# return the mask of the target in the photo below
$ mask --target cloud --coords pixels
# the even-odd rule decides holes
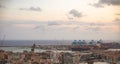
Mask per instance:
[[[118,15],[120,15],[120,13],[115,14]]]
[[[72,17],[68,17],[69,20],[73,20],[73,18]]]
[[[39,7],[30,7],[29,10],[36,11],[41,11],[41,8]]]
[[[79,29],[79,26],[77,26],[72,29],[75,30]]]
[[[32,29],[39,29],[40,27],[41,26],[36,26]]]
[[[68,15],[66,15],[69,20],[73,20],[73,17],[71,17]]]
[[[101,4],[114,5],[120,5],[120,0],[99,0],[98,4],[99,3]]]
[[[59,25],[63,24],[59,22],[61,21],[51,21],[53,22],[49,21],[48,24],[48,26]]]
[[[82,17],[83,17],[82,13],[74,9],[73,9],[69,11],[69,15],[70,14],[75,17],[79,17],[77,18]]]
[[[31,7],[29,8],[20,8],[20,10],[24,10],[33,11],[42,11],[40,7]]]
[[[120,19],[118,18],[116,19],[114,20],[116,21],[120,21]]]
[[[53,29],[57,30],[61,29],[65,30],[66,29],[70,30],[68,29],[73,30],[80,30],[82,27],[82,30],[86,30],[99,31],[105,29],[104,27],[108,27],[112,25],[114,25],[112,26],[119,24],[116,22],[108,23],[106,23],[102,22],[104,23],[100,22],[91,22],[77,21],[62,21],[58,20],[48,21],[36,21],[22,20],[24,21],[20,20],[19,21],[17,20],[12,20],[14,21],[10,20],[12,21],[3,21],[4,26],[7,22],[7,24],[12,24],[13,25],[14,24],[13,28],[15,26],[16,27],[21,28],[25,28],[29,29],[27,28],[34,30],[40,30],[44,31],[49,30],[47,31],[51,30],[55,30]],[[120,19],[116,19],[119,20],[120,20]]]
[[[90,23],[90,26],[105,26],[105,24],[103,23]]]
[[[97,8],[103,8],[104,6],[98,3],[93,3],[95,4],[88,4],[92,6],[93,6]]]
[[[32,28],[36,26],[33,24],[12,24],[16,27],[21,28]]]
[[[107,25],[103,23],[87,23],[90,24],[85,26],[87,26],[86,30],[99,31],[101,31],[103,27],[103,26]]]
[[[34,30],[41,29],[39,30],[45,31],[46,27],[45,29],[45,26],[39,25],[40,26],[36,26],[32,29]]]
[[[98,27],[88,27],[86,30],[98,31],[99,31],[103,28],[96,26]]]
[[[0,4],[0,8],[7,8],[5,6],[1,5]]]
[[[117,18],[113,21],[114,23],[112,24],[119,25],[120,25],[120,19],[118,18]]]
[[[98,2],[93,4],[88,4],[97,8],[105,7],[102,5],[106,4],[104,5],[120,5],[120,0],[99,0]]]

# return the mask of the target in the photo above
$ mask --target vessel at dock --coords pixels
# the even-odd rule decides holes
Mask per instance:
[[[72,45],[71,50],[74,51],[85,51],[95,49],[104,49],[105,50],[109,48],[107,46],[103,46],[104,44],[102,40],[96,41],[92,40],[89,42],[84,41],[86,40],[77,40],[79,41],[75,40],[72,42]]]

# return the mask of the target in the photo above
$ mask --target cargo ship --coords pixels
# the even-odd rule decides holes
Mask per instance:
[[[94,40],[89,41],[91,42],[87,42],[84,40],[77,40],[79,41],[75,40],[72,42],[72,45],[71,50],[74,51],[85,51],[95,49],[108,49],[108,47],[106,46],[103,47],[103,45],[102,47],[103,41],[101,40],[95,42]]]

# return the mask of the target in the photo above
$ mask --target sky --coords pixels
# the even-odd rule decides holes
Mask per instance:
[[[120,21],[120,0],[0,0],[0,39],[6,38],[4,39],[9,40],[52,40],[72,40],[76,39],[85,40],[90,40],[92,39],[97,40],[101,39],[106,40],[119,40],[120,36],[120,25],[119,27]]]

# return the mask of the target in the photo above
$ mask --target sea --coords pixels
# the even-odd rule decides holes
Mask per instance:
[[[24,50],[31,51],[31,47],[33,44],[40,45],[71,45],[72,40],[0,40],[0,50],[10,51],[15,52],[23,52]],[[35,52],[42,52],[46,50],[39,49],[35,49]]]
[[[34,44],[39,45],[71,45],[71,43],[75,40],[0,40],[0,46],[30,46]],[[115,41],[105,40],[102,42],[107,43],[113,42]],[[86,42],[90,42],[92,40],[86,40]],[[119,42],[120,44],[120,41],[116,41],[114,42]],[[96,40],[95,39],[95,41],[96,41]]]
[[[0,40],[0,46],[30,46],[34,44],[39,45],[72,45],[70,44],[74,41],[72,40]]]

